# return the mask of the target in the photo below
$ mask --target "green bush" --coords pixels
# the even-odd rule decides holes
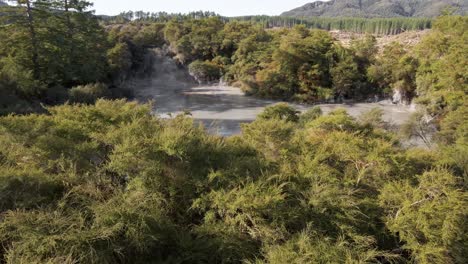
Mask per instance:
[[[292,107],[285,103],[278,103],[278,104],[271,106],[265,108],[263,112],[258,115],[258,119],[265,120],[271,119],[284,120],[290,122],[297,122],[299,119],[299,115],[298,117],[299,112]]]
[[[254,123],[242,125],[242,135],[226,138],[211,135],[184,114],[168,120],[152,116],[152,105],[140,105],[135,102],[97,100],[94,105],[79,104],[48,107],[48,114],[12,115],[0,118],[0,263],[203,263],[370,263],[399,261],[404,264],[416,260],[422,263],[462,263],[466,252],[466,194],[463,181],[463,126],[458,114],[446,120],[442,134],[445,144],[458,147],[433,150],[406,149],[400,146],[391,133],[373,127],[379,123],[380,112],[374,111],[360,122],[351,117],[342,109],[323,116],[317,107],[302,115],[285,104],[272,106]],[[461,127],[455,130],[450,124]]]
[[[69,90],[69,100],[73,103],[80,103],[93,104],[96,100],[100,98],[104,98],[110,96],[111,94],[108,88],[105,84],[101,83],[95,83],[93,84],[89,84],[81,86],[74,87]]]
[[[317,106],[308,110],[300,115],[299,118],[300,123],[303,125],[316,119],[323,115],[323,112],[319,106]]]
[[[202,61],[193,61],[189,66],[189,71],[192,76],[198,81],[200,82],[204,82],[219,81],[221,77],[222,69],[217,65],[210,62]]]

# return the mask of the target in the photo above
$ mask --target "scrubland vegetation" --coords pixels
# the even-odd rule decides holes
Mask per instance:
[[[394,43],[378,53],[373,36],[354,40],[349,48],[341,47],[327,32],[299,27],[271,30],[248,23],[224,21],[216,17],[177,20],[161,23],[138,21],[103,27],[93,15],[85,12],[88,3],[81,1],[20,1],[20,7],[2,9],[0,36],[0,123],[0,263],[363,263],[466,263],[468,254],[467,209],[468,152],[467,77],[467,17],[443,16],[436,20],[432,31],[413,49]],[[255,122],[243,126],[241,135],[230,137],[211,136],[188,116],[181,115],[171,119],[160,119],[152,115],[152,106],[119,100],[103,100],[130,96],[118,86],[127,79],[144,72],[149,63],[145,58],[146,49],[165,45],[181,64],[206,78],[215,73],[257,96],[314,102],[331,98],[364,98],[370,95],[386,95],[397,89],[406,100],[417,100],[421,110],[402,128],[405,135],[425,138],[430,148],[409,148],[404,145],[401,136],[382,120],[382,112],[376,109],[354,119],[341,109],[324,116],[317,107],[301,115],[284,103],[266,109]]]
[[[7,263],[305,263],[463,263],[466,259],[466,205],[466,120],[457,126],[443,124],[437,136],[440,147],[433,150],[403,148],[394,134],[387,131],[378,111],[372,111],[357,121],[340,109],[324,117],[317,108],[300,116],[286,105],[269,107],[253,124],[244,125],[242,135],[226,138],[209,135],[188,117],[180,116],[170,120],[161,120],[151,115],[151,105],[100,100],[94,105],[66,105],[49,108],[46,115],[8,116],[0,119],[0,207],[1,217],[0,228],[1,260]]]

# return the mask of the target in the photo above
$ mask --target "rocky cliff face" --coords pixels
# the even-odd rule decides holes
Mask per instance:
[[[468,13],[468,0],[333,0],[329,1],[318,1],[310,3],[282,14],[282,16],[301,17],[313,17],[317,16],[330,17],[434,17],[440,15],[443,10],[448,7],[454,9],[455,13],[465,15]]]

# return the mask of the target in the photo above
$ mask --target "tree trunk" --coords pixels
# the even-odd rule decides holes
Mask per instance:
[[[71,78],[74,79],[75,73],[74,69],[76,68],[71,65],[73,63],[74,59],[75,47],[75,43],[73,38],[74,34],[74,28],[73,24],[71,20],[70,7],[70,0],[64,0],[64,9],[67,29],[66,36],[69,42],[68,44],[68,48],[66,51],[66,63],[69,68],[71,71]]]
[[[35,79],[39,79],[39,71],[38,54],[37,37],[34,22],[33,12],[30,0],[25,0],[27,17],[28,19],[28,25],[30,37],[32,48],[32,54],[31,58],[33,66],[33,75]]]
[[[64,0],[64,8],[66,16],[67,30],[67,36],[71,42],[70,45],[70,55],[72,55],[74,50],[74,46],[73,35],[74,30],[73,25],[71,20],[70,11],[70,1],[68,0]]]

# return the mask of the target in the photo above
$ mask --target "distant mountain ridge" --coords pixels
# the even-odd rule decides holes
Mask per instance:
[[[3,6],[8,5],[6,3],[0,0],[0,6]]]
[[[434,17],[440,15],[443,10],[448,7],[454,8],[456,14],[466,15],[468,11],[468,0],[333,0],[329,1],[316,1],[290,11],[285,12],[280,16],[299,17],[364,17],[368,18],[375,17]]]

